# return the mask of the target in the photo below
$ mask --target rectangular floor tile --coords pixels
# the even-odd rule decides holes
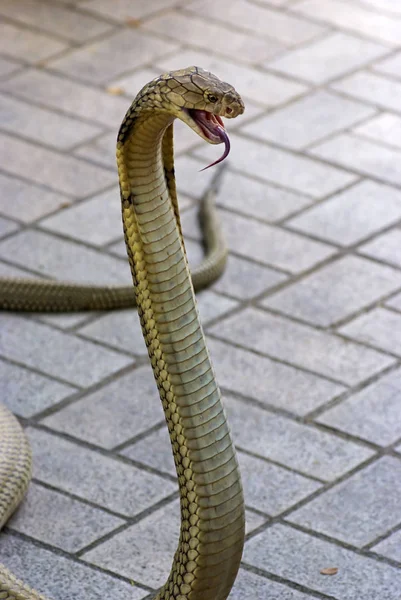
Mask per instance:
[[[118,30],[115,34],[100,41],[75,49],[64,56],[51,62],[51,67],[69,76],[98,84],[104,84],[117,76],[128,68],[132,69],[178,49],[177,45],[166,41],[157,36],[152,36],[132,29]],[[129,65],[125,64],[127,56],[130,56]]]
[[[41,422],[54,430],[60,431],[102,447],[110,449],[143,432],[164,419],[162,408],[153,374],[149,366],[144,366],[126,375],[120,377],[109,384],[75,402],[46,418]]]
[[[47,489],[31,482],[27,496],[18,511],[8,523],[9,528],[72,553],[80,550],[100,537],[123,525],[126,521],[52,490]]]
[[[364,447],[344,440],[338,437],[309,426],[298,423],[231,397],[225,397],[224,401],[233,438],[237,447],[251,452],[296,470],[301,473],[327,481],[334,480],[370,457],[374,453]]]
[[[364,71],[362,71],[345,78],[333,85],[334,89],[359,99],[373,105],[386,109],[400,111],[401,93],[401,82],[397,82],[382,75]]]
[[[362,6],[357,4],[351,4],[343,0],[307,0],[295,5],[294,10],[302,15],[348,30],[390,45],[398,45],[401,37],[401,19],[392,16],[366,9]]]
[[[86,201],[75,206],[69,207],[41,221],[40,226],[53,232],[57,232],[72,238],[97,246],[102,246],[108,244],[117,239],[123,237],[123,229],[121,219],[121,203],[118,187],[115,187]]]
[[[339,189],[349,184],[356,179],[354,175],[303,156],[298,156],[276,148],[240,137],[236,134],[231,136],[231,153],[230,158],[232,168],[262,179],[313,197],[318,198],[334,192]],[[206,160],[220,156],[221,148],[202,148],[195,153]]]
[[[348,127],[356,122],[374,114],[374,110],[370,107],[323,91],[318,91],[297,101],[282,109],[268,115],[255,120],[251,123],[241,128],[243,132],[262,140],[269,141],[295,149],[300,149],[330,134]]]
[[[399,168],[401,157],[401,151],[393,150],[384,146],[379,145],[367,140],[347,134],[342,134],[313,148],[310,152],[313,155],[331,161],[344,167],[353,169],[369,176],[373,176],[385,181],[399,186],[401,183],[401,174]]]
[[[401,255],[400,251],[401,237],[401,229],[395,228],[381,235],[378,236],[369,242],[361,246],[359,250],[362,254],[381,260],[399,268],[401,268]],[[392,193],[397,193],[394,189]]]
[[[61,6],[33,0],[19,0],[18,5],[12,0],[2,0],[0,10],[1,15],[30,26],[44,30],[53,35],[68,39],[77,42],[86,42],[88,38],[102,34],[113,27],[105,21],[95,19],[85,14]]]
[[[327,36],[323,39],[311,43],[304,47],[289,52],[281,57],[264,62],[264,66],[293,77],[300,78],[314,84],[320,84],[353,70],[386,53],[388,49],[381,45],[342,33],[338,32]]]
[[[366,5],[375,8],[380,10],[378,11],[385,11],[390,14],[397,14],[401,15],[401,7],[396,0],[362,0],[362,3]]]
[[[346,390],[343,386],[330,382],[316,376],[270,360],[266,357],[259,356],[216,340],[209,340],[208,345],[216,372],[218,382],[222,387],[234,392],[238,392],[266,404],[300,415],[304,415]]]
[[[399,117],[390,113],[383,113],[378,116],[354,128],[354,133],[373,140],[379,143],[384,143],[389,145],[401,149],[401,117]]]
[[[43,232],[31,231],[23,231],[5,240],[0,243],[0,256],[14,263],[39,272],[43,275],[79,283],[95,283],[99,285],[114,284],[131,284],[132,280],[129,270],[128,262],[103,254],[70,241],[62,240]]]
[[[135,0],[135,5],[134,7],[131,0],[120,0],[116,3],[110,4],[109,0],[85,0],[80,2],[81,6],[87,10],[99,15],[123,22],[131,18],[136,19],[140,19],[160,10],[167,9],[176,4],[176,0],[154,0],[150,3],[146,0]]]
[[[191,45],[207,51],[212,47],[214,53],[225,55],[229,58],[244,62],[255,63],[273,56],[283,48],[280,44],[276,41],[226,28],[210,20],[206,28],[204,21],[177,11],[170,11],[147,21],[144,25],[143,29],[159,35],[166,35],[175,41]]]
[[[401,490],[401,461],[396,458],[387,456],[370,465],[350,478],[324,493],[290,515],[289,520],[305,527],[354,545],[361,547],[373,541],[401,521],[401,507],[399,501]]]
[[[187,8],[191,11],[198,13],[202,16],[206,15],[214,20],[228,23],[236,28],[240,28],[261,36],[269,36],[287,45],[299,44],[310,40],[324,32],[324,28],[316,24],[294,15],[276,11],[269,6],[278,2],[270,2],[265,5],[249,3],[243,0],[232,0],[224,11],[218,10],[221,8],[212,0],[192,2]]]
[[[389,311],[381,307],[377,307],[369,312],[361,315],[340,329],[340,333],[358,341],[366,343],[386,351],[401,355],[401,317],[392,311]]]
[[[9,75],[15,71],[17,71],[24,67],[20,64],[16,61],[12,60],[9,58],[0,57],[0,77],[6,76]]]
[[[116,132],[108,133],[81,145],[72,153],[76,156],[84,158],[109,168],[110,169],[115,169],[116,165]]]
[[[52,486],[74,494],[108,509],[129,516],[133,516],[138,514],[176,491],[176,484],[124,463],[120,460],[108,457],[43,431],[29,429],[29,436],[33,453],[34,477]]]
[[[248,99],[264,106],[275,106],[287,101],[303,93],[306,89],[305,85],[287,80],[282,77],[249,67],[240,65],[236,62],[218,58],[206,52],[198,52],[190,50],[183,50],[167,58],[161,58],[154,61],[155,65],[163,71],[168,71],[182,68],[182,64],[193,65],[207,65],[208,69],[217,76],[234,86],[244,100]]]
[[[104,126],[118,127],[122,120],[129,104],[126,99],[111,95],[99,89],[87,86],[44,71],[29,69],[0,84],[1,89],[21,98],[62,111],[74,116],[78,116],[98,123]]]
[[[398,600],[401,593],[401,574],[398,569],[352,552],[337,545],[329,543],[280,524],[276,524],[253,538],[247,543],[243,559],[247,563],[295,582],[322,593],[336,600],[356,600],[356,594],[365,600],[375,600],[382,598],[388,600]],[[333,566],[338,567],[338,573],[333,576],[321,576],[320,569]]]
[[[257,599],[270,600],[312,600],[311,596],[298,591],[294,589],[266,578],[257,575],[251,572],[240,569],[230,596],[230,600],[253,600]]]
[[[394,533],[384,540],[377,545],[373,546],[372,549],[374,551],[396,561],[401,562],[401,531],[399,530]]]
[[[255,259],[263,263],[296,273],[309,268],[327,258],[335,253],[335,249],[327,245],[306,238],[295,233],[285,231],[270,225],[258,222],[223,210],[220,215],[228,244],[236,253],[247,258]]]
[[[0,316],[0,352],[3,357],[19,362],[79,386],[89,386],[99,381],[114,372],[132,363],[133,359],[111,351],[73,336],[55,330],[48,326],[36,323],[27,319],[4,313]],[[91,365],[88,369],[87,359],[89,355],[91,359]]]
[[[67,44],[57,41],[53,37],[20,28],[12,24],[2,22],[2,32],[0,44],[0,52],[17,59],[20,59],[26,62],[33,63],[47,59],[52,56],[57,54],[68,47]]]
[[[321,423],[380,445],[385,446],[395,442],[401,435],[400,405],[401,401],[401,370],[399,369],[385,375],[378,380],[354,394],[338,405],[324,412],[317,420]]]
[[[364,348],[350,342],[346,342],[331,334],[316,330],[308,326],[295,323],[283,318],[250,308],[248,308],[232,317],[227,318],[217,325],[212,326],[209,331],[219,337],[239,344],[251,350],[256,350],[295,365],[338,380],[348,384],[355,384],[382,370],[393,363],[392,359],[378,352]]]
[[[26,138],[63,150],[67,150],[73,146],[99,134],[102,130],[97,126],[84,123],[39,107],[30,105],[22,101],[0,94],[0,128],[12,135],[15,132]]]
[[[29,418],[49,407],[56,404],[64,398],[72,394],[76,391],[74,387],[63,384],[18,366],[10,364],[0,360],[0,380],[2,383],[2,402],[13,412],[20,416]]]
[[[147,355],[147,349],[144,341],[138,316],[132,311],[123,310],[125,311],[113,311],[106,314],[95,321],[81,328],[78,332],[83,336],[93,340],[106,343],[119,349],[141,355]]]
[[[46,185],[55,190],[76,197],[82,197],[93,194],[103,189],[116,181],[116,174],[72,157],[59,154],[4,134],[0,134],[0,140],[2,147],[0,158],[3,170],[17,176],[23,175],[25,179],[29,179],[38,184]]]
[[[392,55],[388,58],[386,58],[374,65],[374,69],[378,71],[387,75],[390,75],[396,78],[400,78],[401,51],[400,51]]]
[[[392,308],[401,312],[401,293],[394,296],[386,302],[386,306],[388,306]]]
[[[401,192],[381,184],[366,180],[361,182],[318,205],[287,221],[290,227],[316,236],[326,241],[346,246],[357,243],[367,237],[401,218]]]
[[[275,221],[283,219],[292,213],[304,208],[312,203],[312,199],[299,193],[297,193],[235,173],[230,172],[224,179],[216,199],[217,204],[228,209],[233,209],[243,214],[269,221]]]
[[[2,533],[0,540],[0,551],[2,559],[15,575],[31,586],[55,600],[74,600],[82,595],[82,590],[85,589],[86,600],[101,600],[104,596],[104,590],[108,590],[115,600],[139,600],[149,593],[130,584],[93,569],[88,566],[69,560],[65,557],[41,548],[30,542]]]
[[[391,268],[356,257],[346,256],[324,267],[301,280],[270,296],[261,303],[264,307],[276,309],[280,312],[296,317],[313,324],[328,326],[345,318],[355,312],[387,295],[401,286],[401,273]]]

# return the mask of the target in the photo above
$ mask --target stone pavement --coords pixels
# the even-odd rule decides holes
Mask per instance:
[[[401,50],[401,0],[64,0],[0,0],[0,274],[113,283],[131,282],[122,239],[114,150],[116,131],[130,101],[144,83],[163,71],[198,64],[233,83],[246,100],[246,115],[229,124],[232,146],[230,165],[218,202],[231,251],[228,269],[221,281],[199,295],[199,305],[242,465],[247,509],[247,539],[242,568],[231,596],[232,600],[401,600]],[[177,489],[163,416],[134,313],[126,312],[53,316],[1,314],[1,398],[25,423],[34,450],[34,479],[25,503],[0,537],[0,559],[20,576],[55,600],[149,599],[167,575],[178,533]],[[202,257],[196,220],[197,202],[213,172],[198,173],[216,151],[178,123],[176,137],[177,175],[188,249],[193,265]],[[339,569],[335,575],[323,575],[321,569]]]

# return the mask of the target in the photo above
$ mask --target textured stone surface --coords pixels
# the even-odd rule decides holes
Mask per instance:
[[[70,335],[60,332],[45,325],[38,324],[23,318],[3,313],[0,317],[0,354],[5,357],[64,380],[80,386],[88,386],[132,363],[133,359]],[[89,370],[86,365],[85,358],[90,354],[92,366]]]
[[[401,240],[401,229],[394,229],[377,237],[373,240],[360,247],[360,252],[366,255],[386,262],[397,267],[401,267],[401,254],[399,251]]]
[[[271,141],[284,146],[295,149],[300,149],[329,135],[373,114],[373,111],[364,105],[323,91],[319,91],[303,98],[281,110],[256,120],[242,128],[245,133],[262,140]]]
[[[355,384],[384,369],[393,363],[392,359],[378,352],[364,348],[350,342],[346,342],[335,336],[325,332],[317,331],[310,327],[291,322],[281,317],[271,315],[264,312],[249,308],[236,315],[225,319],[221,324],[217,324],[210,328],[210,332],[221,338],[234,342],[252,350],[257,350],[278,359],[290,362],[294,365],[351,384]]]
[[[289,520],[308,528],[312,528],[331,537],[337,538],[354,545],[361,546],[369,543],[396,525],[401,520],[401,508],[399,502],[399,498],[401,491],[401,460],[391,457],[383,457],[377,462],[367,467],[361,472],[355,474],[350,478],[329,490],[300,509],[291,514]],[[363,502],[363,511],[361,511],[361,502]]]
[[[360,242],[364,238],[397,221],[401,218],[401,192],[387,186],[370,181],[363,181],[322,203],[308,210],[301,215],[286,222],[292,228],[344,246]]]
[[[386,351],[401,355],[401,316],[379,307],[367,313],[363,314],[359,317],[340,329],[340,333],[358,341],[364,342]]]
[[[242,401],[237,400],[232,397],[226,397],[225,402],[234,438],[238,447],[249,451],[294,469],[304,474],[327,481],[335,479],[371,456],[372,452],[366,448],[333,436],[327,433],[260,409]],[[243,424],[246,417],[248,427],[244,429]]]
[[[265,66],[281,73],[299,78],[314,84],[319,84],[353,70],[386,53],[386,48],[378,44],[342,33],[334,33],[306,46],[288,53],[281,57],[268,61]]]
[[[341,403],[325,412],[318,418],[319,422],[380,445],[386,446],[396,441],[401,435],[401,423],[399,418],[401,397],[401,371],[398,369],[382,377],[377,381],[364,388]]]
[[[396,561],[401,562],[401,531],[397,531],[381,542],[372,548],[373,551],[383,555],[392,559]]]
[[[388,306],[397,310],[401,312],[401,293],[394,296],[386,302],[386,306]]]
[[[2,389],[2,402],[11,410],[18,415],[25,417],[30,417],[47,408],[56,404],[64,398],[72,394],[76,391],[74,387],[64,384],[58,382],[18,366],[0,360],[0,378]]]
[[[12,536],[3,534],[0,539],[0,550],[3,561],[15,574],[33,587],[56,600],[73,600],[81,595],[84,588],[87,600],[99,600],[103,599],[105,588],[117,600],[138,600],[148,594],[144,590],[134,587],[128,583],[117,579],[83,564],[68,560],[67,558],[38,547],[32,543]]]
[[[378,116],[354,128],[354,132],[360,135],[374,140],[375,141],[385,143],[398,148],[401,148],[401,119],[400,117],[390,113],[383,113]]]
[[[270,307],[287,314],[291,314],[305,321],[323,326],[327,326],[344,318],[395,290],[401,286],[401,273],[382,265],[356,257],[345,257],[322,268],[317,272],[310,275],[301,282],[291,285],[271,296],[261,304],[266,307]]]
[[[115,512],[129,516],[137,515],[150,506],[176,491],[176,485],[155,475],[142,471],[115,458],[108,457],[43,431],[29,429],[29,434],[34,460],[34,476],[39,480],[63,491],[69,492]],[[73,463],[75,469],[70,469]]]
[[[401,577],[399,571],[395,568],[355,553],[351,551],[283,525],[277,524],[249,540],[243,557],[245,562],[300,584],[338,600],[355,600],[356,593],[366,600],[377,600],[377,596],[392,600],[398,600],[401,592]],[[338,569],[338,574],[330,577],[320,575],[320,569],[334,566]]]
[[[24,31],[24,35],[21,34],[21,30],[17,27],[9,23],[2,23],[2,34],[1,38],[0,51],[27,62],[34,62],[46,59],[57,54],[66,48],[66,44],[57,40],[50,36],[46,36],[33,31]]]
[[[125,521],[98,509],[56,492],[32,483],[29,489],[28,494],[18,511],[9,522],[10,528],[51,545],[58,547],[68,552],[77,552],[98,538],[123,525]]]
[[[362,71],[354,74],[334,84],[334,89],[379,107],[398,111],[400,110],[401,88],[401,83],[378,74]]]

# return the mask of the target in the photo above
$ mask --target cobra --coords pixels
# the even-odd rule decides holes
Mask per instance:
[[[229,152],[229,142],[221,117],[233,118],[245,111],[243,102],[233,87],[197,66],[163,75],[153,80],[140,91],[126,114],[118,134],[117,161],[121,197],[123,227],[141,326],[168,426],[179,486],[181,519],[180,535],[170,574],[165,584],[156,594],[155,600],[224,600],[230,592],[238,571],[244,543],[244,500],[237,460],[198,314],[181,227],[174,173],[173,142],[173,121],[180,118],[202,138],[212,144],[225,143],[224,159]],[[4,407],[0,407],[0,528],[15,510],[25,493],[30,479],[31,463],[29,444],[18,422]],[[4,567],[0,565],[0,597],[4,600],[44,600],[42,596],[19,581]]]

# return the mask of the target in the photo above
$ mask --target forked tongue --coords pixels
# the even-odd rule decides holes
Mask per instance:
[[[230,151],[230,141],[227,133],[223,127],[216,127],[215,133],[219,136],[221,140],[225,145],[225,149],[223,154],[216,160],[207,166],[199,171],[203,171],[222,162],[228,155]]]
[[[230,151],[230,141],[222,120],[219,115],[214,115],[208,111],[197,110],[193,112],[193,117],[206,135],[211,141],[215,141],[215,138],[219,138],[220,142],[225,144],[225,149],[223,155],[218,159],[201,170],[201,172],[223,161],[228,155]]]

